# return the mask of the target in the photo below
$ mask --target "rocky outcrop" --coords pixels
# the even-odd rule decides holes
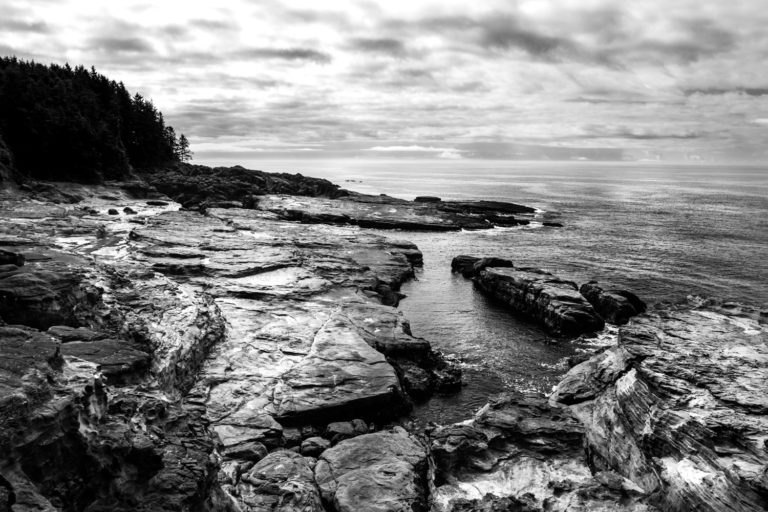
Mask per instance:
[[[256,208],[274,213],[284,219],[309,223],[355,225],[366,228],[411,230],[418,231],[448,231],[490,229],[497,225],[510,226],[529,223],[527,220],[514,217],[513,213],[527,215],[533,213],[534,209],[510,203],[491,202],[409,201],[386,196],[373,196],[349,192],[346,196],[333,199],[321,197],[302,197],[283,195],[269,195],[256,198],[254,204]]]
[[[0,498],[40,509],[137,510],[223,510],[265,506],[326,508],[314,479],[314,460],[281,449],[288,448],[314,457],[358,438],[409,410],[409,393],[418,398],[460,387],[460,373],[432,351],[427,341],[412,336],[407,323],[395,309],[401,283],[411,276],[422,255],[414,245],[343,228],[287,222],[272,213],[256,210],[207,208],[207,214],[181,210],[165,199],[137,200],[125,188],[60,186],[60,193],[82,196],[77,206],[12,197],[0,205],[0,248],[5,263],[0,269],[0,318],[18,325],[0,333],[0,358],[10,366],[0,368],[5,426],[0,453]],[[421,462],[418,468],[418,503],[426,503],[427,494]],[[379,485],[375,473],[367,488]]]
[[[584,432],[579,420],[565,407],[547,403],[547,398],[529,394],[509,394],[495,400],[479,411],[471,422],[438,428],[429,433],[430,447],[435,465],[435,484],[434,501],[437,510],[454,512],[471,510],[582,511],[623,511],[648,512],[656,509],[646,504],[647,495],[633,483],[613,472],[592,472],[583,450]]]
[[[199,205],[204,203],[214,205],[219,202],[234,201],[240,206],[250,207],[254,196],[269,194],[285,194],[309,196],[340,197],[346,192],[328,180],[306,177],[300,174],[268,173],[244,168],[240,166],[211,168],[203,166],[180,163],[164,169],[156,169],[143,175],[147,182],[159,191],[185,206]]]
[[[451,265],[452,272],[460,273],[465,277],[469,278],[477,276],[483,270],[489,267],[511,268],[514,267],[513,262],[506,259],[495,257],[486,257],[482,258],[464,255],[460,255],[453,258]]]
[[[337,512],[376,511],[403,511],[424,512],[428,511],[428,462],[426,449],[418,440],[399,427],[393,429],[360,436],[344,441],[322,453],[315,468],[315,479],[325,502],[330,505],[329,509]]]
[[[631,317],[644,313],[647,309],[646,305],[641,299],[631,292],[625,290],[611,289],[602,289],[595,280],[590,282],[582,285],[579,290],[582,295],[589,301],[601,317],[611,324],[618,325],[622,325],[627,323]]]
[[[604,326],[604,321],[595,311],[591,304],[581,295],[573,282],[562,280],[547,272],[532,268],[523,268],[517,269],[509,268],[489,267],[478,272],[474,280],[476,286],[489,295],[506,305],[514,312],[530,319],[541,325],[550,333],[555,335],[570,336],[601,330]]]
[[[620,330],[618,345],[573,368],[559,385],[552,398],[554,403],[567,404],[583,425],[590,465],[597,470],[616,472],[652,497],[651,501],[663,510],[678,511],[765,510],[768,506],[768,453],[764,442],[768,437],[768,397],[765,384],[768,380],[768,332],[758,312],[729,304],[729,307],[675,308],[669,311],[657,311],[635,318],[631,325]]]

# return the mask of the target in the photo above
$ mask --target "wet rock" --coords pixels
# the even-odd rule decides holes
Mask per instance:
[[[80,341],[87,342],[102,339],[108,337],[108,334],[101,332],[94,331],[84,327],[74,327],[58,325],[50,327],[47,331],[48,334],[59,339],[64,343],[75,341]]]
[[[663,510],[676,511],[693,510],[711,511],[722,510],[755,511],[768,507],[765,475],[768,468],[768,454],[764,446],[768,431],[768,404],[765,383],[768,378],[768,351],[765,326],[758,321],[758,313],[744,308],[721,308],[708,306],[700,309],[680,308],[658,311],[635,318],[632,324],[620,330],[618,345],[570,370],[551,399],[568,405],[584,426],[587,451],[591,464],[595,469],[615,472],[652,497],[651,502]]]
[[[315,468],[315,479],[323,497],[337,512],[404,510],[419,512],[428,511],[427,494],[427,476],[428,466],[426,449],[402,428],[397,427],[393,430],[367,434],[343,441],[322,453]]]
[[[591,305],[579,292],[574,283],[559,279],[551,274],[538,269],[521,269],[487,268],[478,273],[475,279],[476,285],[484,292],[508,306],[513,312],[529,318],[542,326],[549,332],[556,335],[571,336],[601,330],[604,326],[604,322]]]
[[[319,457],[321,453],[331,446],[331,442],[328,440],[321,437],[311,437],[304,440],[301,445],[300,451],[302,455],[309,457]]]
[[[268,453],[268,449],[261,443],[254,441],[250,442],[247,442],[232,446],[226,447],[224,450],[224,456],[228,458],[247,461],[257,462],[265,457]]]
[[[151,358],[147,352],[141,350],[135,345],[125,341],[112,339],[101,339],[88,341],[74,341],[63,344],[61,351],[63,356],[76,357],[96,364],[99,371],[108,377],[110,383],[123,382],[127,380],[135,380],[149,367]]]
[[[451,265],[452,272],[457,272],[468,278],[477,276],[483,270],[490,267],[503,268],[510,268],[514,267],[513,262],[507,259],[495,257],[488,257],[482,258],[464,255],[460,255],[453,258]]]
[[[305,223],[350,224],[366,228],[415,230],[420,231],[454,231],[464,229],[491,229],[494,225],[491,219],[496,218],[500,213],[521,212],[530,213],[534,210],[509,203],[479,202],[415,202],[384,196],[371,196],[350,192],[347,196],[334,198],[314,197],[303,197],[280,195],[265,195],[259,199],[257,208],[279,215],[283,219],[298,221]]]
[[[56,325],[78,325],[83,319],[83,314],[99,303],[101,291],[83,280],[84,271],[72,269],[67,261],[52,261],[43,268],[27,265],[17,270],[0,275],[0,315],[7,323],[27,325],[43,329]]]
[[[134,208],[129,207],[124,207],[123,210],[124,213],[128,215],[134,215],[138,213],[133,209]]]
[[[441,198],[433,196],[417,196],[414,200],[414,202],[429,203],[437,203],[441,202]]]
[[[112,209],[108,209],[107,213],[110,215],[119,215],[119,211],[117,209],[111,208]]]
[[[277,451],[268,455],[240,477],[240,482],[235,486],[234,498],[242,510],[277,510],[287,512],[324,512],[319,491],[314,481],[313,472],[308,459],[290,451]]]
[[[580,292],[593,306],[600,316],[610,323],[616,325],[622,325],[627,323],[631,317],[644,313],[647,309],[646,304],[633,293],[625,290],[610,289],[606,290],[600,287],[596,281],[591,281],[580,286]]]
[[[166,201],[158,200],[149,200],[144,202],[150,206],[167,206],[170,204]]]
[[[563,224],[558,222],[546,221],[541,224],[545,227],[563,227]]]
[[[621,511],[647,512],[655,509],[646,504],[646,495],[621,477],[609,478],[601,474],[593,474],[583,450],[584,430],[578,419],[565,407],[548,403],[547,398],[531,394],[512,393],[502,396],[481,409],[470,423],[436,428],[429,433],[430,447],[435,463],[435,510],[444,511],[474,510]]]
[[[19,267],[24,265],[25,259],[24,255],[20,253],[9,251],[4,250],[0,249],[0,265],[13,265]]]

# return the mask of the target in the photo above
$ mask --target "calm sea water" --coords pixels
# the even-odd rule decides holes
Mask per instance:
[[[564,228],[527,227],[453,233],[381,232],[385,235],[414,241],[424,253],[424,269],[402,290],[408,296],[399,307],[411,321],[413,334],[429,339],[436,347],[463,364],[467,386],[457,396],[434,399],[416,408],[416,420],[446,422],[465,419],[494,393],[513,388],[548,392],[567,369],[564,359],[579,349],[570,342],[551,339],[538,329],[513,317],[475,291],[469,281],[450,272],[450,260],[457,254],[506,256],[520,266],[536,266],[580,283],[593,279],[605,284],[633,290],[649,303],[684,300],[689,295],[739,301],[764,307],[768,302],[768,167],[683,165],[660,165],[656,163],[570,163],[459,161],[301,161],[295,162],[250,162],[251,167],[271,171],[287,171],[327,178],[352,190],[411,199],[418,195],[436,195],[446,199],[489,199],[517,202],[541,209],[538,218],[563,222]]]

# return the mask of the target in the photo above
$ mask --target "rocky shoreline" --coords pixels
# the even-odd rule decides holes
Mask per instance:
[[[618,344],[573,367],[550,398],[513,393],[496,399],[466,422],[411,433],[399,424],[413,402],[459,389],[462,375],[423,339],[412,336],[407,320],[392,307],[400,300],[399,287],[422,261],[417,246],[365,232],[365,227],[443,231],[523,224],[532,209],[509,203],[449,203],[433,197],[412,201],[350,193],[322,179],[220,168],[209,175],[191,165],[135,181],[96,186],[33,183],[3,192],[0,219],[0,510],[278,510],[282,511],[433,510],[761,510],[768,506],[768,433],[766,313],[735,307],[646,310],[634,295],[588,283],[580,287],[535,269],[516,269],[510,260],[462,257],[453,265],[486,293],[560,336],[600,330],[606,321],[622,325]]]

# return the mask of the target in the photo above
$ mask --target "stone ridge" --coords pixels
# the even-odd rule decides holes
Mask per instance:
[[[553,403],[567,404],[584,425],[590,464],[599,469],[616,471],[654,497],[652,501],[664,510],[755,511],[768,509],[768,453],[766,449],[768,430],[768,332],[759,312],[731,305],[727,308],[701,308],[660,311],[636,318],[630,325],[621,329],[618,345],[573,368],[558,386],[552,398]]]

